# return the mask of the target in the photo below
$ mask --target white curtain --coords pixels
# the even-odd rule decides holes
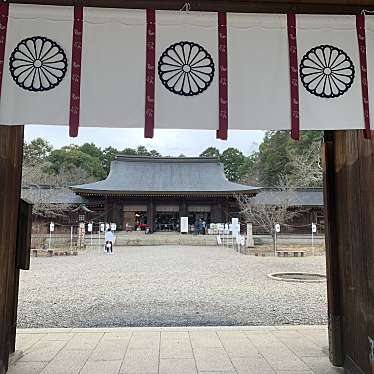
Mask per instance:
[[[62,7],[10,4],[0,105],[0,124],[38,124],[67,125],[69,121],[73,14],[73,7]],[[80,126],[125,127],[144,127],[145,96],[146,34],[146,10],[84,8],[81,80]],[[219,95],[218,90],[219,75],[217,13],[194,12],[156,11],[155,122],[155,128],[207,129],[214,130],[218,128]],[[227,18],[227,33],[229,129],[290,129],[290,89],[287,22],[286,15],[242,14],[228,13]],[[354,16],[297,15],[297,41],[299,68],[300,129],[364,129],[358,47],[355,20]],[[366,23],[369,93],[372,119],[374,107],[374,18],[368,15]],[[39,56],[53,63],[47,67],[46,77],[38,78]],[[51,55],[42,56],[49,47]],[[57,73],[51,76],[48,71]]]

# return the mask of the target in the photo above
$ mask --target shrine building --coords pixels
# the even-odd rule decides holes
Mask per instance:
[[[110,173],[105,180],[87,184],[72,186],[72,191],[79,195],[87,206],[98,214],[107,222],[116,222],[119,230],[143,228],[147,225],[151,231],[173,231],[179,229],[180,216],[189,216],[189,224],[193,224],[199,219],[214,223],[227,222],[233,217],[239,217],[239,207],[234,195],[238,193],[255,196],[260,188],[231,182],[226,179],[223,166],[216,158],[160,157],[116,156],[111,165]]]

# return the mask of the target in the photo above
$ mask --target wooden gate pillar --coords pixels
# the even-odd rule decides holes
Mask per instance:
[[[329,323],[330,341],[330,355],[332,362],[336,365],[344,365],[345,372],[351,374],[374,374],[374,139],[365,139],[362,130],[342,131],[326,132],[324,150],[325,194],[326,220],[327,226],[326,235],[328,290]]]
[[[334,131],[325,131],[324,136],[324,143],[322,149],[322,156],[324,175],[324,195],[325,217],[326,262],[326,266],[328,293],[328,313],[329,335],[329,351],[330,361],[336,366],[343,366],[342,327],[342,310],[340,290],[340,279],[339,254],[336,215],[336,189],[335,166]]]
[[[21,185],[21,178],[23,147],[23,126],[0,126],[0,374],[2,374],[7,370],[9,353],[13,350],[14,335],[13,322],[13,318],[16,298],[15,294],[18,287],[16,269],[16,245],[18,213]]]

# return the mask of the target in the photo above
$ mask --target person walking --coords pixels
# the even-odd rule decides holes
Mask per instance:
[[[113,242],[114,238],[113,233],[109,227],[105,234],[105,245],[106,253],[109,254],[113,254]]]

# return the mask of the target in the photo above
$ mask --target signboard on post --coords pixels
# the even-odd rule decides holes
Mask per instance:
[[[313,223],[312,224],[312,233],[316,233],[317,231],[317,225]]]
[[[93,224],[92,223],[88,223],[87,227],[87,231],[90,232],[94,231],[93,230]]]
[[[54,232],[55,227],[53,222],[51,222],[49,227],[49,231],[52,232]]]
[[[180,217],[180,232],[183,234],[188,234],[188,217]]]
[[[231,229],[233,235],[236,235],[240,233],[240,228],[239,219],[237,218],[232,218]]]
[[[112,231],[116,231],[116,226],[117,228],[116,223],[111,223],[110,227]]]
[[[105,226],[103,222],[101,225],[100,223],[100,231],[103,232],[105,231]]]
[[[275,232],[278,233],[281,231],[280,226],[280,224],[275,224],[274,228],[275,226]]]

